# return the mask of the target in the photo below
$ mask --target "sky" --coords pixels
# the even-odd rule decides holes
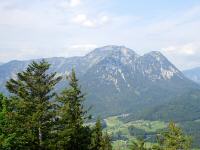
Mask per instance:
[[[31,0],[0,0],[0,62],[7,62],[11,60],[22,60],[49,57],[60,57],[82,56],[97,47],[108,45],[118,45],[125,46],[132,49],[139,54],[142,55],[151,51],[160,51],[174,64],[181,70],[187,69],[200,66],[200,0]]]

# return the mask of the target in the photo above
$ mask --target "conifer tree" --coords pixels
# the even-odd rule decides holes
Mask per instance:
[[[17,74],[17,78],[9,80],[6,85],[7,89],[11,94],[9,98],[7,98],[0,93],[0,149],[5,150],[13,149],[18,150],[24,149],[29,150],[37,149],[38,150],[54,149],[73,150],[90,150],[91,148],[94,150],[111,150],[112,148],[110,139],[107,133],[103,136],[102,127],[100,120],[97,121],[93,131],[90,127],[84,124],[91,117],[87,115],[88,111],[84,109],[84,102],[85,96],[82,92],[80,87],[74,69],[67,78],[69,82],[69,87],[65,88],[58,97],[54,90],[54,86],[62,79],[54,73],[47,73],[50,66],[46,61],[43,60],[38,63],[34,61],[29,65],[25,71]],[[94,144],[90,144],[92,140]]]
[[[171,122],[170,122],[166,131],[162,133],[160,137],[159,138],[160,149],[166,150],[170,149],[168,150],[187,150],[191,149],[191,138],[189,136],[185,135],[181,129],[181,128],[176,126],[175,123]]]
[[[47,72],[50,66],[46,61],[42,60],[42,61],[38,63],[34,61],[28,66],[26,70],[22,72],[17,74],[17,79],[11,79],[7,82],[6,86],[8,90],[12,95],[11,99],[14,108],[13,111],[15,114],[13,120],[16,120],[16,124],[15,133],[17,134],[17,138],[16,142],[24,148],[29,149],[46,149],[47,147],[48,140],[50,137],[51,127],[55,116],[53,99],[56,94],[53,90],[56,84],[60,81],[61,77],[57,77],[56,73],[52,73],[48,74]]]
[[[65,149],[76,150],[88,150],[90,144],[91,136],[91,130],[88,126],[84,126],[84,122],[88,119],[89,119],[89,116],[87,116],[87,112],[88,111],[84,110],[84,105],[83,103],[86,95],[82,94],[81,89],[78,83],[78,80],[74,71],[73,68],[71,74],[67,76],[67,80],[69,81],[69,87],[64,89],[58,99],[61,104],[61,116],[62,128],[58,132],[58,136],[60,137],[64,136],[69,138],[64,139],[60,138],[59,138],[61,143],[65,145]]]
[[[107,132],[105,132],[103,136],[103,144],[101,150],[112,150],[111,139]]]
[[[2,94],[0,94],[0,149],[4,150],[15,149],[17,150],[22,148],[23,143],[18,143],[18,133],[20,132],[15,132],[18,125],[18,122],[16,118],[15,120],[15,113],[13,112],[12,111],[13,108],[11,106],[10,100]]]
[[[7,108],[7,99],[4,95],[0,93],[0,149],[8,149],[6,148],[11,147],[12,142],[12,138],[8,136],[10,134],[7,131],[7,126],[9,126],[7,119],[7,115],[6,117],[8,111]]]
[[[91,144],[90,149],[93,150],[112,150],[111,140],[107,132],[103,133],[103,130],[100,118],[98,118],[93,129],[92,133]]]
[[[191,137],[188,136],[184,134],[180,127],[177,127],[174,122],[170,122],[166,130],[161,133],[158,137],[158,142],[156,143],[150,148],[145,147],[145,143],[143,139],[142,140],[138,140],[138,142],[133,142],[133,143],[130,148],[132,149],[130,150],[149,150],[147,149],[156,150],[190,150],[191,148]]]
[[[91,150],[101,150],[102,148],[104,143],[103,138],[102,127],[100,119],[98,118],[96,122],[95,127],[94,127],[91,140],[92,140],[91,145]]]
[[[137,139],[137,141],[133,141],[131,146],[130,147],[131,150],[147,150],[149,149],[145,147],[145,143],[144,139]]]
[[[62,93],[58,96],[57,97],[58,107],[56,115],[55,123],[53,127],[53,129],[55,132],[53,141],[52,145],[57,148],[60,149],[66,149],[66,146],[67,148],[70,141],[70,137],[73,132],[73,128],[70,126],[70,122],[69,107],[68,94],[66,93],[66,89],[62,91]]]

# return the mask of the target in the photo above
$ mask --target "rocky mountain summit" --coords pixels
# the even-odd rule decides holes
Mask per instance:
[[[164,55],[157,51],[150,52],[141,56],[132,50],[123,46],[111,45],[97,48],[86,55],[82,57],[74,57],[68,58],[58,57],[45,59],[52,65],[50,71],[55,71],[60,75],[64,76],[70,72],[73,67],[76,71],[84,92],[87,93],[87,97],[86,106],[93,106],[93,113],[97,115],[105,116],[124,113],[134,113],[138,114],[141,112],[141,108],[146,109],[150,109],[155,107],[172,101],[182,94],[193,89],[199,89],[199,86],[184,76],[182,72],[177,69]],[[15,74],[25,69],[32,60],[24,61],[15,61],[17,60],[0,65],[0,91],[6,93],[6,90],[4,86],[7,80],[11,77],[15,77]],[[58,90],[67,84],[64,80],[57,87]],[[41,60],[39,59],[35,61]]]

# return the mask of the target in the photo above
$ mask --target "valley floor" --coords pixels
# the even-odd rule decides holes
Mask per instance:
[[[146,143],[145,143],[147,147],[150,147],[156,140],[156,135],[160,133],[161,131],[167,127],[168,123],[169,122],[158,121],[138,120],[134,121],[126,122],[123,121],[123,116],[113,116],[105,119],[104,120],[105,126],[104,131],[108,132],[111,136],[113,141],[113,146],[114,150],[128,150],[130,145],[131,145],[131,141],[134,141],[138,139],[136,138],[141,138],[145,139]],[[196,150],[198,149],[193,149]]]

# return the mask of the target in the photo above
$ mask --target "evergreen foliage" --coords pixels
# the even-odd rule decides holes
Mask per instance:
[[[26,149],[43,149],[47,147],[49,138],[51,137],[51,127],[53,124],[53,119],[55,115],[54,109],[55,105],[53,99],[56,94],[53,90],[56,84],[60,81],[61,77],[57,77],[55,73],[48,74],[47,72],[50,66],[46,61],[42,60],[42,61],[38,63],[34,61],[28,66],[26,70],[22,72],[17,74],[17,79],[11,79],[7,82],[6,86],[8,90],[13,95],[9,98],[13,107],[11,111],[13,115],[11,119],[15,121],[16,127],[14,133],[17,134],[17,138],[15,142],[17,142],[17,146],[26,147]]]
[[[103,144],[103,138],[102,131],[102,127],[99,117],[98,119],[93,130],[92,137],[91,150],[100,150],[102,148]]]
[[[5,150],[9,150],[13,149],[18,150],[49,150],[88,150],[92,149],[107,150],[111,150],[111,142],[108,135],[103,136],[102,128],[100,120],[97,122],[94,130],[89,126],[84,124],[91,118],[87,113],[88,111],[84,109],[84,105],[85,95],[81,92],[81,88],[76,77],[75,71],[72,69],[71,75],[66,76],[69,84],[59,95],[54,90],[55,86],[62,78],[55,73],[48,73],[50,65],[44,59],[40,62],[33,61],[27,68],[25,71],[17,74],[17,78],[11,79],[7,82],[6,86],[11,95],[7,98],[2,94],[0,94],[0,149]],[[93,141],[95,141],[93,147],[91,146]]]
[[[12,129],[9,123],[8,116],[8,106],[7,102],[8,102],[6,97],[2,94],[0,94],[0,148],[3,149],[7,149],[13,147],[14,143],[12,143],[12,142],[15,137],[15,133],[11,134],[8,133],[10,133],[9,130],[10,127],[10,131]]]
[[[93,127],[85,124],[91,118],[84,106],[85,94],[83,94],[74,70],[67,76],[67,78],[69,85],[64,88],[62,92],[58,94],[54,90],[55,86],[62,78],[55,73],[48,73],[50,65],[44,59],[40,62],[33,61],[24,72],[18,73],[16,78],[11,79],[7,82],[6,86],[11,95],[7,97],[0,93],[0,149],[5,150],[52,150],[112,150],[111,139],[107,132],[103,132],[102,124],[100,119],[98,119]],[[133,143],[130,147],[131,150],[146,150],[150,149],[159,150],[187,150],[191,149],[191,138],[183,133],[183,131],[172,122],[171,122],[166,130],[158,136],[158,142],[151,148],[147,147],[144,140],[139,140]]]
[[[60,105],[60,109],[59,113],[61,125],[60,131],[59,129],[58,133],[59,139],[62,144],[61,145],[66,148],[64,149],[77,150],[87,150],[89,147],[91,140],[91,131],[89,127],[83,125],[89,118],[89,116],[87,116],[87,112],[84,108],[83,101],[84,103],[85,96],[86,95],[82,94],[81,89],[78,83],[78,80],[74,71],[73,68],[71,74],[67,76],[67,80],[69,81],[69,87],[64,89],[58,98],[58,101]]]
[[[148,150],[145,145],[145,141],[142,139],[138,139],[137,141],[133,141],[131,147],[130,145],[130,150]]]
[[[148,149],[145,145],[145,141],[143,139],[139,139],[137,142],[133,141],[133,143],[130,148],[132,149],[130,150],[190,150],[191,148],[191,138],[183,133],[180,127],[177,127],[174,122],[170,122],[166,130],[164,131],[159,135],[158,136],[158,142],[151,147],[148,147]]]
[[[111,141],[111,140],[108,134],[106,133],[108,132],[103,133],[102,124],[100,118],[98,118],[93,129],[92,134],[91,144],[90,149],[93,150],[112,150]]]
[[[111,139],[107,132],[105,132],[105,134],[103,136],[103,140],[102,149],[100,150],[112,150]]]
[[[172,122],[170,122],[166,131],[163,132],[159,138],[159,141],[160,149],[169,150],[167,149],[172,150],[190,150],[191,148],[191,138],[189,136],[185,135],[184,135],[183,131]]]

